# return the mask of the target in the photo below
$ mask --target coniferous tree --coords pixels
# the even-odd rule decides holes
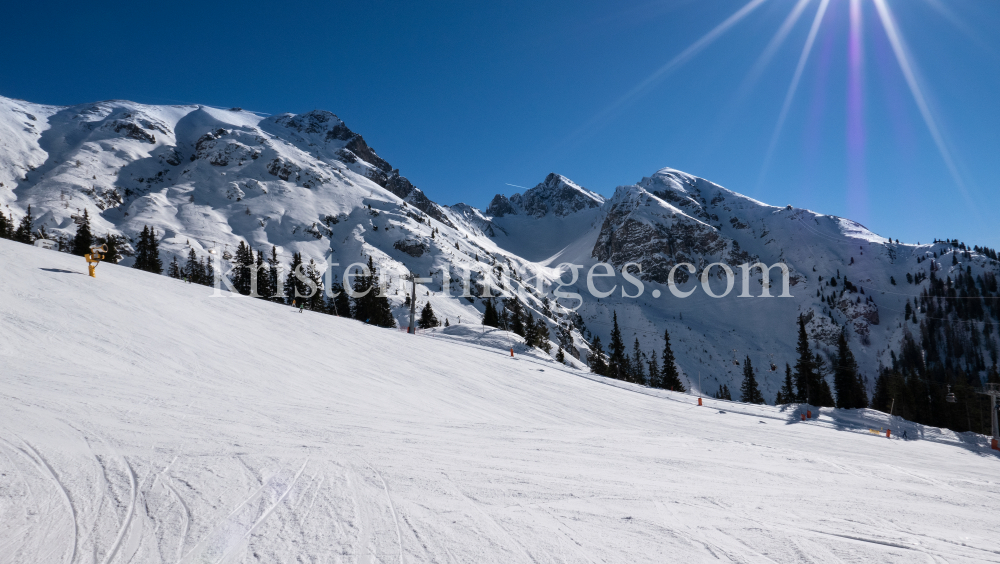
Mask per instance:
[[[560,346],[557,351],[556,355],[555,360],[560,363],[565,363],[565,357],[564,352],[562,346]]]
[[[146,270],[149,262],[149,227],[145,225],[139,237],[139,241],[136,245],[135,261],[132,267],[133,268],[141,270]]]
[[[613,327],[611,335],[611,341],[609,345],[609,358],[607,376],[617,379],[624,379],[628,371],[628,361],[625,351],[625,347],[617,321],[617,315],[615,311],[613,314]]]
[[[34,242],[33,225],[34,219],[32,213],[31,205],[29,205],[27,209],[26,214],[21,220],[18,226],[14,231],[12,236],[13,240],[27,244],[31,244]]]
[[[202,283],[207,286],[213,286],[216,284],[214,267],[213,262],[208,256],[203,261],[203,266],[200,272],[203,272],[204,276]]]
[[[535,323],[535,328],[536,346],[548,354],[551,350],[550,335],[548,327],[544,320],[545,318],[540,316]]]
[[[650,354],[647,362],[648,370],[648,386],[654,388],[662,388],[660,384],[662,375],[659,366],[655,352],[654,354]]]
[[[813,356],[809,345],[808,338],[805,328],[805,317],[800,314],[798,320],[799,327],[796,351],[798,355],[795,368],[796,398],[798,402],[810,403],[815,400],[817,392],[818,380],[815,369]]]
[[[305,297],[307,288],[305,284],[296,275],[303,263],[301,253],[294,252],[284,284],[284,289],[285,303],[292,305],[298,305],[298,299]],[[363,278],[359,276],[355,281],[356,285]]]
[[[380,327],[396,327],[396,323],[391,311],[391,305],[387,297],[381,294],[381,290],[377,284],[379,276],[371,256],[369,256],[368,262],[369,276],[355,276],[354,290],[355,294],[365,294],[353,299],[354,305],[354,318]]]
[[[665,329],[664,336],[664,349],[662,357],[661,376],[660,380],[662,385],[662,388],[684,393],[686,390],[680,379],[678,371],[676,367],[674,354],[671,349],[669,332]]]
[[[13,230],[12,224],[12,220],[7,218],[7,217],[1,209],[0,212],[0,238],[7,239],[11,239]]]
[[[743,370],[744,376],[741,388],[741,397],[740,401],[745,403],[760,404],[764,404],[765,401],[760,391],[752,367],[751,360],[748,355],[745,359]]]
[[[776,397],[776,405],[792,403],[796,401],[796,396],[793,383],[791,367],[786,363],[785,379],[783,384]]]
[[[159,252],[159,241],[156,233],[155,228],[151,228],[149,234],[149,267],[148,271],[157,274],[161,274],[163,271],[163,264]]]
[[[526,319],[524,323],[524,337],[526,346],[531,347],[538,347],[538,339],[537,328],[533,314],[529,311]]]
[[[120,248],[121,242],[118,236],[109,233],[102,237],[98,237],[96,242],[100,245],[106,245],[107,251],[104,255],[105,257],[103,261],[112,264],[117,264],[121,259]]]
[[[306,300],[306,308],[312,311],[323,311],[324,307],[324,290],[323,286],[322,273],[313,258],[309,263],[305,269],[305,273],[308,280],[312,282],[312,287],[316,288],[314,289]]]
[[[234,263],[232,282],[233,286],[240,295],[250,295],[251,291],[251,271],[255,267],[255,263],[252,251],[247,243],[241,240],[234,255]]]
[[[498,314],[492,298],[485,301],[485,309],[482,322],[483,325],[497,328],[500,324]]]
[[[713,396],[717,399],[732,401],[730,390],[729,391],[728,386],[723,384],[724,385],[720,385],[719,391]]]
[[[140,240],[136,248],[136,260],[133,268],[157,274],[161,274],[163,270],[162,262],[159,256],[158,245],[155,229],[145,226],[140,235]]]
[[[842,329],[838,341],[838,352],[835,359],[836,365],[834,369],[834,389],[836,393],[836,406],[840,408],[864,408],[868,406],[867,394],[862,380],[858,372],[856,360],[848,345],[846,337],[846,329]]]
[[[525,337],[526,328],[525,330],[524,315],[522,305],[517,297],[513,297],[505,300],[505,310],[510,312],[507,329],[520,336]]]
[[[599,337],[595,335],[593,341],[591,344],[591,353],[589,359],[589,364],[592,372],[602,376],[607,376],[608,367],[603,348]]]
[[[257,251],[256,262],[254,270],[254,275],[256,279],[256,292],[259,299],[270,300],[276,292],[276,288],[272,286],[271,268],[265,264],[264,254],[263,251]]]
[[[349,299],[346,292],[342,286],[337,283],[332,283],[332,290],[335,295],[329,299],[328,309],[330,314],[343,317],[351,317],[351,308]]]
[[[185,276],[190,283],[205,284],[205,277],[203,269],[203,265],[199,262],[197,255],[193,247],[189,249],[189,252],[183,270]]]
[[[630,382],[644,385],[646,382],[644,355],[641,350],[639,342],[636,336],[634,343],[633,354],[629,362],[630,368],[628,376]]]
[[[285,294],[281,285],[279,270],[282,267],[277,254],[276,246],[272,245],[272,250],[271,255],[268,261],[269,268],[268,269],[269,287],[271,290],[270,300],[279,303],[284,303],[285,299]]]
[[[421,329],[427,329],[437,327],[438,323],[438,320],[434,313],[431,303],[428,301],[422,309],[418,323],[418,327]]]
[[[72,254],[79,256],[83,256],[91,252],[91,247],[94,247],[94,238],[91,230],[89,214],[85,208],[82,220],[78,226],[72,245]]]
[[[825,363],[819,353],[816,353],[814,359],[814,366],[817,374],[816,387],[818,393],[814,394],[813,404],[822,407],[834,407],[835,403],[831,389],[825,377]]]
[[[174,256],[171,262],[168,266],[167,271],[167,275],[172,278],[177,279],[182,279],[182,274],[180,266],[177,261],[176,256]]]

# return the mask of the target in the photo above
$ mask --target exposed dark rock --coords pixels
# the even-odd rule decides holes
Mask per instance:
[[[392,166],[376,154],[374,150],[369,147],[361,135],[355,135],[345,146],[346,149],[350,150],[353,154],[377,168],[388,173],[392,170]]]
[[[515,215],[518,213],[511,204],[510,200],[505,196],[501,194],[497,194],[493,199],[486,211],[488,215],[496,217],[502,217],[505,215]]]
[[[423,255],[428,250],[425,244],[421,242],[411,241],[399,240],[394,243],[393,247],[410,256],[417,258]]]
[[[301,168],[297,165],[280,158],[276,158],[267,164],[267,171],[271,174],[283,180],[287,181],[294,175],[297,177]]]
[[[406,178],[398,175],[398,171],[394,171],[388,178],[384,185],[386,189],[436,220],[452,227],[455,227],[440,207],[428,198],[420,189],[416,187]]]
[[[126,137],[155,145],[155,136],[134,123],[128,122],[117,122],[114,126],[114,132],[123,133]]]

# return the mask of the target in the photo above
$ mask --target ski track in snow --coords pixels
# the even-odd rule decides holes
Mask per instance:
[[[700,409],[693,396],[645,389],[560,366],[519,348],[511,361],[504,333],[453,330],[413,337],[327,316],[274,316],[274,305],[247,299],[205,299],[204,289],[105,264],[97,279],[63,277],[40,268],[81,269],[77,258],[0,241],[0,261],[20,266],[0,272],[0,287],[14,289],[0,305],[2,353],[0,470],[0,562],[87,563],[168,562],[182,564],[302,561],[358,563],[469,562],[496,563],[769,562],[1000,562],[994,538],[1000,527],[1000,458],[977,443],[941,430],[909,425],[917,441],[872,436],[866,429],[901,424],[877,412],[818,410],[819,419],[802,423],[795,409],[706,400]],[[46,326],[62,332],[55,346]]]

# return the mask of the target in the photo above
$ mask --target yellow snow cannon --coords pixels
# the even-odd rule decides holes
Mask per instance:
[[[90,277],[96,277],[96,267],[100,261],[104,259],[107,252],[107,246],[106,244],[99,247],[91,247],[91,252],[84,255],[84,257],[88,264],[88,269]]]

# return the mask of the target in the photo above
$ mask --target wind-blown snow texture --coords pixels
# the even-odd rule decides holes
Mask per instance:
[[[847,326],[850,345],[871,387],[879,365],[890,365],[889,354],[916,325],[903,322],[905,303],[930,283],[906,284],[906,276],[940,266],[939,278],[970,268],[973,276],[998,269],[998,264],[977,253],[953,266],[948,244],[896,244],[849,220],[792,207],[770,206],[668,167],[605,198],[555,173],[524,194],[496,197],[485,212],[464,204],[441,206],[431,200],[332,113],[321,111],[265,117],[236,108],[225,110],[202,106],[150,106],[120,100],[57,108],[0,97],[0,206],[18,219],[29,205],[51,236],[71,237],[84,210],[89,210],[96,234],[115,233],[134,239],[145,224],[154,226],[163,237],[162,252],[183,257],[192,248],[202,257],[210,249],[232,251],[241,240],[266,253],[276,244],[286,265],[295,251],[323,266],[336,262],[340,270],[371,255],[388,278],[396,319],[406,324],[405,287],[400,277],[410,272],[434,278],[418,288],[419,301],[430,301],[438,315],[451,321],[480,319],[483,301],[462,298],[459,280],[472,271],[477,296],[484,280],[494,286],[514,269],[534,271],[504,288],[525,291],[527,306],[539,316],[565,261],[589,267],[604,260],[619,268],[630,262],[642,263],[643,296],[633,299],[621,295],[636,290],[618,275],[613,295],[599,300],[586,295],[585,269],[574,289],[586,298],[579,311],[586,328],[607,343],[613,312],[617,312],[627,344],[637,337],[646,352],[660,351],[664,328],[670,330],[679,368],[686,383],[713,392],[721,383],[738,390],[742,368],[732,361],[751,356],[765,399],[773,403],[786,363],[794,364],[797,315],[805,314],[814,346],[829,357],[841,327]],[[690,260],[700,271],[714,261],[734,266],[755,259],[770,265],[782,261],[792,271],[791,299],[739,298],[740,282],[727,298],[711,299],[699,289],[688,299],[674,299],[665,282],[672,266]],[[828,281],[838,273],[859,289],[827,304]],[[563,306],[576,307],[576,300],[559,300],[548,323],[554,336],[556,323],[575,319]],[[586,359],[590,349],[577,330],[570,353]],[[750,284],[753,296],[761,295],[759,275]],[[711,283],[721,293],[724,282],[716,276]],[[694,275],[681,288],[688,290],[698,279]]]
[[[824,410],[818,421],[801,424],[796,407],[778,408],[708,400],[699,408],[693,396],[650,390],[556,364],[542,354],[508,354],[512,336],[466,323],[416,336],[246,298],[209,298],[201,287],[119,266],[103,264],[91,280],[80,258],[0,240],[0,363],[0,563],[387,562],[1000,562],[995,533],[1000,529],[998,459],[978,437],[888,419],[880,412]],[[889,426],[918,440],[885,439],[868,431]]]

